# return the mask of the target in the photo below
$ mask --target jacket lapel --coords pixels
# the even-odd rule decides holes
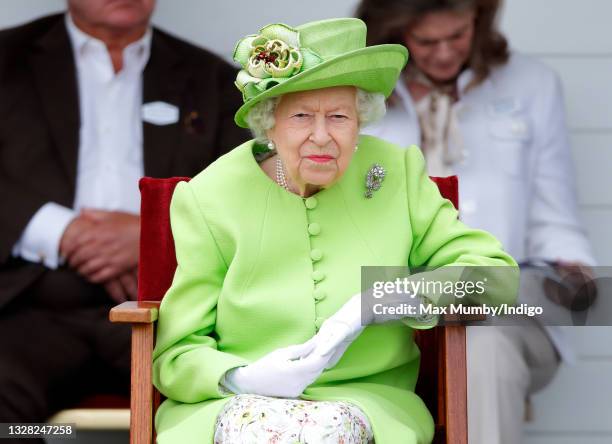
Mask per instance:
[[[78,98],[76,71],[71,43],[66,30],[62,15],[51,29],[35,43],[35,47],[29,57],[30,64],[32,68],[36,87],[41,97],[43,111],[49,124],[51,134],[66,174],[74,190],[76,180],[76,176],[80,120],[80,110]]]
[[[167,44],[160,32],[154,31],[151,46],[151,55],[143,74],[143,104],[160,101],[174,105],[181,110],[181,100],[188,74],[181,68],[180,57]],[[179,119],[176,123],[164,125],[158,125],[143,121],[143,138],[145,175],[155,177],[167,177],[172,175],[173,167],[173,153],[177,152],[177,146],[181,141],[181,133],[183,116],[179,114]]]

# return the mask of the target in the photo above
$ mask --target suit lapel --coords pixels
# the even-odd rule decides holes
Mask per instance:
[[[56,24],[43,36],[36,43],[35,48],[29,57],[37,89],[41,97],[43,111],[49,124],[51,134],[66,174],[74,190],[76,180],[76,176],[79,136],[80,118],[76,73],[76,69],[70,41],[61,15]]]
[[[154,31],[151,46],[151,55],[143,74],[143,104],[160,101],[174,105],[181,110],[182,99],[188,74],[181,66],[179,56],[167,44],[160,32]],[[143,137],[145,174],[154,177],[167,177],[172,175],[174,155],[178,150],[181,139],[183,116],[179,115],[178,122],[166,125],[157,125],[143,121]]]

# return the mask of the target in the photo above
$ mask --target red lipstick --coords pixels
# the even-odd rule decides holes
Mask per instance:
[[[305,157],[309,159],[310,160],[319,163],[324,163],[334,159],[334,157],[329,155],[311,155]]]

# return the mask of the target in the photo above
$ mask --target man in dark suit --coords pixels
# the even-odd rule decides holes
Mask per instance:
[[[233,114],[242,101],[233,85],[236,70],[216,56],[149,26],[154,1],[68,0],[68,14],[46,17],[16,28],[0,31],[0,266],[0,422],[44,421],[52,412],[94,390],[126,390],[129,383],[129,329],[108,322],[108,310],[115,303],[135,296],[139,228],[137,178],[143,175],[158,177],[194,175],[219,156],[249,137],[233,123]]]

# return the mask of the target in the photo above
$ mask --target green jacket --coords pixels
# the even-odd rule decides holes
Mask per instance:
[[[216,161],[188,183],[179,183],[172,199],[171,218],[178,265],[174,280],[161,305],[154,358],[154,384],[168,398],[155,416],[159,443],[191,443],[212,442],[216,417],[229,397],[219,390],[219,382],[226,370],[249,363],[278,348],[310,340],[324,319],[336,312],[349,297],[360,291],[360,267],[365,265],[438,266],[449,264],[494,265],[517,265],[496,239],[484,231],[471,229],[459,221],[453,205],[441,197],[435,184],[427,177],[422,154],[416,146],[405,150],[370,136],[362,136],[350,165],[337,183],[306,200],[281,188],[262,171],[253,156],[254,142],[247,142]],[[326,371],[302,394],[305,400],[346,400],[360,406],[370,419],[377,444],[398,443],[429,443],[435,430],[430,413],[414,391],[419,365],[419,351],[413,339],[411,323],[393,322],[366,327],[335,367]],[[375,162],[387,170],[382,186],[369,200],[364,197],[366,174]],[[494,304],[514,302],[517,282],[511,279],[482,301]]]

